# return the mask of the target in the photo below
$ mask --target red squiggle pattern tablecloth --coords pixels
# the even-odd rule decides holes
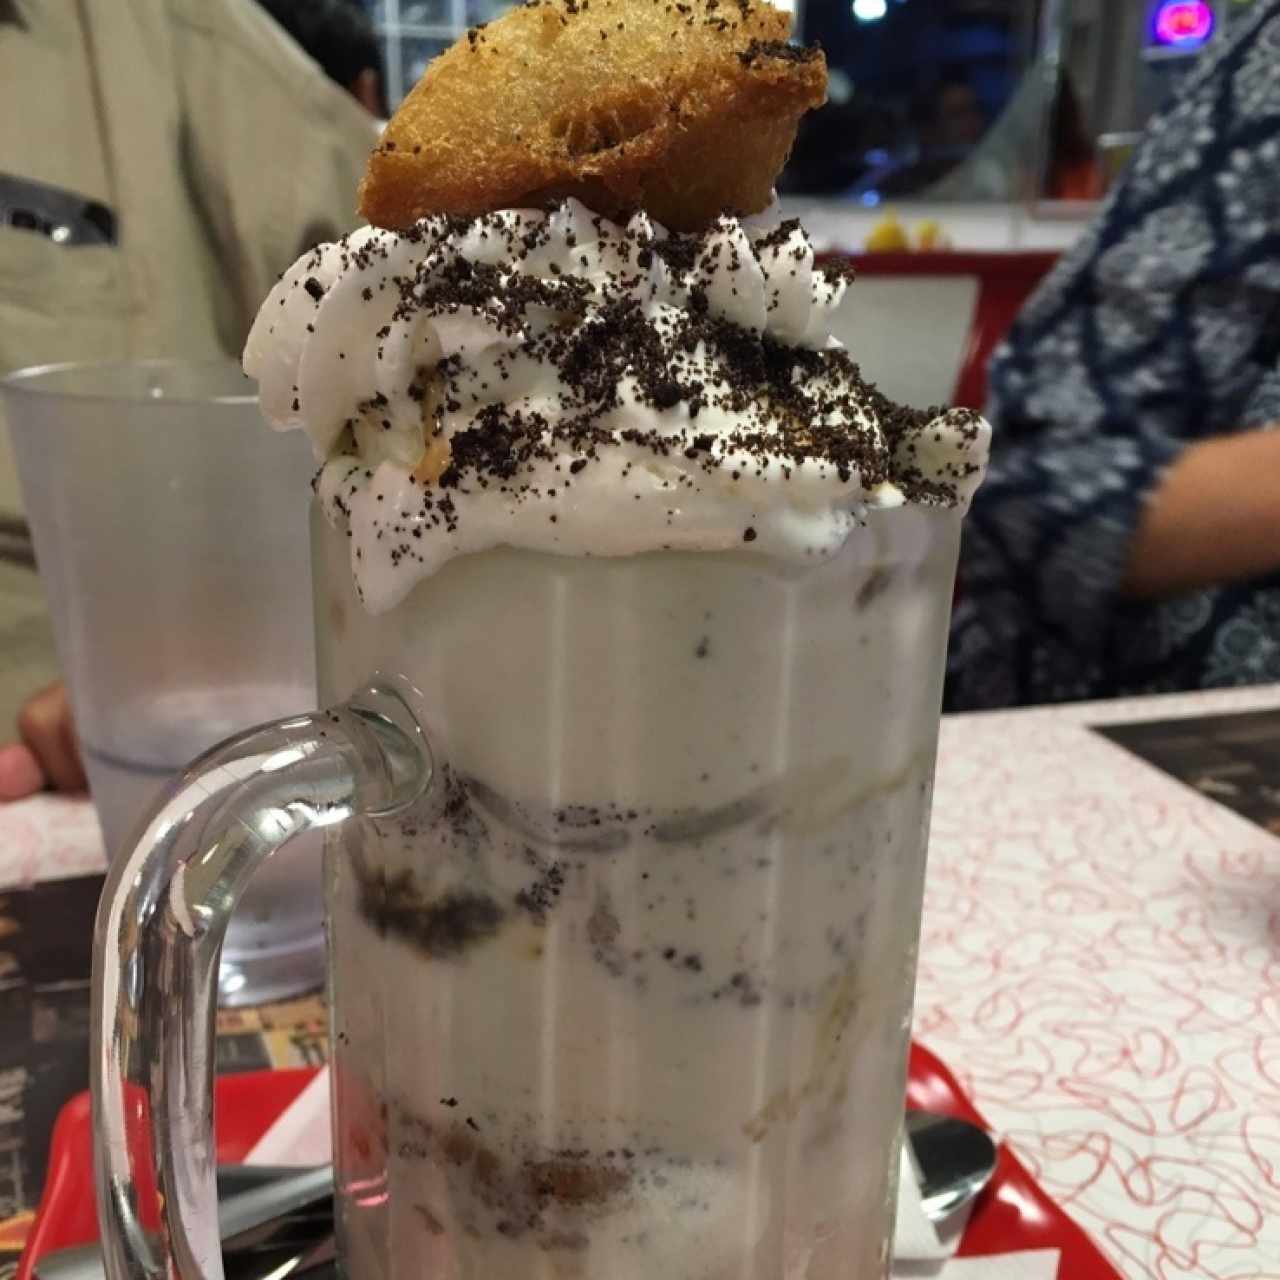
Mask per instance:
[[[1139,1280],[1277,1280],[1280,1276],[1280,840],[1161,773],[1085,727],[1092,724],[1280,706],[1280,687],[953,718],[943,723],[914,1032],[949,1064],[989,1120],[1005,1135],[1041,1185],[1097,1239],[1124,1276]]]
[[[1087,1229],[1129,1280],[1280,1280],[1280,840],[1172,780],[1086,728],[1097,723],[1280,707],[1280,687],[952,718],[943,722],[914,1033],[942,1057],[1043,1187]],[[0,808],[0,887],[100,869],[103,859],[93,812],[86,801],[41,797]]]

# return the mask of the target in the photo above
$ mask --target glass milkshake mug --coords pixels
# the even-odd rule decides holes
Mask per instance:
[[[355,596],[348,539],[316,515],[312,531],[321,705],[328,709],[252,729],[207,753],[170,787],[112,867],[96,925],[93,1069],[99,1206],[109,1278],[220,1280],[212,1132],[213,1023],[219,955],[230,911],[254,873],[296,834],[323,827],[329,958],[335,1181],[340,1267],[353,1280],[653,1280],[884,1280],[888,1267],[932,777],[960,512],[913,505],[872,512],[832,559],[800,568],[745,549],[590,558],[503,548],[454,558],[384,614],[371,615]]]

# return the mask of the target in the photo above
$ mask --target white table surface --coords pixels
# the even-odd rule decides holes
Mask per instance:
[[[1124,1276],[1137,1280],[1280,1280],[1280,841],[1088,730],[1090,724],[1280,707],[1280,685],[1257,689],[946,718],[942,731],[914,1033],[951,1066],[978,1106],[1047,1190],[1093,1235]],[[99,870],[103,862],[96,822],[88,801],[44,796],[0,808],[0,887]]]
[[[1254,689],[956,717],[943,722],[914,1033],[952,1067],[983,1114],[1008,1139],[1041,1185],[1091,1233],[1124,1276],[1145,1280],[1276,1280],[1280,1275],[1280,840],[1087,729],[1092,724],[1280,707],[1280,685]]]

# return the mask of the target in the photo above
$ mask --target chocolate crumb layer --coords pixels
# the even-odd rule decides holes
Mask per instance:
[[[635,1186],[660,1173],[649,1174],[648,1167],[660,1166],[661,1152],[649,1151],[644,1171],[638,1165],[635,1153],[626,1148],[597,1152],[582,1148],[530,1148],[514,1143],[491,1144],[484,1140],[476,1123],[440,1122],[405,1111],[398,1119],[402,1136],[395,1153],[400,1160],[431,1166],[438,1170],[449,1190],[450,1217],[462,1233],[480,1235],[492,1233],[511,1239],[527,1239],[545,1252],[580,1252],[588,1244],[585,1229],[605,1208],[618,1205]],[[450,1230],[442,1213],[421,1202],[413,1207],[428,1235],[444,1235]]]
[[[444,960],[461,956],[470,948],[495,936],[505,919],[505,912],[491,896],[471,891],[456,891],[429,899],[423,895],[410,871],[390,876],[381,871],[367,872],[357,868],[361,886],[360,910],[378,932],[398,937],[431,958]]]
[[[816,267],[812,245],[794,219],[757,227],[723,216],[701,234],[671,234],[640,214],[621,226],[570,200],[550,213],[531,210],[426,218],[401,233],[366,228],[308,255],[283,277],[251,336],[245,363],[260,378],[263,410],[277,425],[305,425],[326,462],[316,493],[333,522],[351,531],[353,568],[364,601],[375,613],[389,607],[452,556],[502,545],[580,555],[624,555],[653,550],[726,550],[749,543],[755,553],[804,561],[832,556],[870,509],[909,504],[965,507],[985,463],[988,428],[974,413],[897,406],[866,381],[831,329],[852,273]],[[753,56],[803,56],[762,47]]]
[[[817,464],[866,489],[897,481],[909,498],[942,503],[955,499],[950,483],[907,469],[895,476],[892,462],[895,443],[925,430],[938,414],[893,404],[866,382],[844,349],[791,344],[717,313],[707,302],[710,292],[759,271],[761,260],[784,250],[799,228],[789,221],[750,245],[725,238],[735,224],[725,219],[704,234],[658,237],[645,225],[622,227],[594,218],[593,230],[614,261],[602,270],[598,258],[583,254],[584,275],[541,265],[554,232],[550,219],[531,225],[498,213],[470,219],[442,218],[422,222],[403,237],[430,250],[413,275],[398,278],[394,320],[403,324],[473,315],[516,348],[511,360],[525,359],[546,370],[558,388],[555,416],[486,396],[473,366],[453,355],[419,371],[423,402],[434,406],[435,429],[443,431],[451,406],[477,405],[471,425],[449,434],[451,460],[436,482],[446,489],[477,483],[521,490],[520,475],[538,461],[552,461],[567,449],[579,454],[570,467],[574,476],[619,440],[662,459],[678,452],[707,471],[782,461],[793,467]],[[623,385],[643,405],[660,413],[681,408],[690,430],[616,427],[611,417],[624,406]],[[645,299],[646,272],[656,257],[693,302],[687,311],[654,310]],[[460,239],[485,242],[500,262],[479,262],[446,250]],[[715,434],[697,431],[699,416],[710,411],[733,417],[738,428]],[[344,257],[349,270],[378,271],[378,253],[357,250]],[[841,280],[815,273],[818,286],[837,291]],[[539,323],[549,311],[560,318],[551,326]]]

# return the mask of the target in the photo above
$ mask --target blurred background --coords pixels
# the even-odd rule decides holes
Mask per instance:
[[[779,185],[784,213],[802,219],[817,250],[852,257],[859,278],[834,326],[868,378],[892,398],[919,405],[952,403],[987,411],[1001,440],[1077,427],[1096,442],[1108,436],[1156,434],[1140,477],[1115,474],[1124,514],[1092,515],[1088,533],[1113,526],[1129,538],[1159,470],[1197,435],[1223,435],[1279,417],[1269,334],[1280,333],[1280,311],[1273,318],[1269,240],[1253,243],[1249,223],[1199,218],[1197,202],[1230,164],[1231,126],[1219,120],[1204,132],[1172,113],[1165,140],[1201,174],[1203,190],[1144,191],[1142,205],[1206,241],[1231,231],[1206,257],[1207,244],[1184,244],[1180,262],[1234,263],[1233,272],[1164,274],[1168,245],[1144,229],[1109,223],[1108,204],[1151,120],[1171,110],[1197,69],[1253,26],[1271,29],[1275,0],[775,0],[793,12],[796,38],[824,48],[830,72],[829,102],[805,120]],[[126,102],[91,21],[111,30],[121,62],[164,41],[137,33],[129,44],[107,0],[86,0],[59,18],[68,56],[46,73],[78,87],[91,80],[76,70],[97,59],[107,97],[100,155],[67,139],[92,139],[69,109],[14,127],[18,114],[0,112],[0,174],[89,197],[82,245],[58,216],[34,219],[0,189],[0,305],[18,301],[0,329],[0,371],[62,359],[236,358],[252,315],[273,280],[303,249],[355,226],[354,185],[384,121],[431,62],[469,27],[501,14],[506,0],[220,0],[205,12],[187,0],[141,0],[136,10],[186,24],[187,62],[138,78],[154,102]],[[0,419],[0,726],[8,723],[31,690],[58,675],[16,469]],[[1196,332],[1216,335],[1212,352],[1173,361],[1177,370],[1150,361],[1132,387],[1097,343],[1102,365],[1082,372],[1075,358],[1078,326],[1100,326],[1121,345],[1136,323],[1153,353],[1182,340],[1159,329],[1163,317],[1193,297],[1206,304]],[[1060,329],[1006,350],[1004,386],[993,358],[1032,295],[1064,288],[1094,299],[1081,315],[1065,313]],[[20,74],[56,16],[31,0],[0,0],[0,84],[7,66]],[[1106,224],[1108,246],[1149,265],[1147,287],[1107,299],[1090,282],[1094,268],[1085,231]],[[1002,692],[1003,702],[1197,683],[1203,671]],[[1128,542],[1091,550],[1080,561],[1106,565],[1113,589]],[[55,268],[67,274],[55,310],[27,285]],[[1265,176],[1245,185],[1242,205],[1268,218],[1271,198]],[[1078,566],[1059,595],[1074,607],[1088,598]],[[88,286],[120,309],[97,316],[81,303]],[[1268,118],[1241,122],[1256,143],[1277,131]],[[1272,669],[1229,664],[1232,679],[1258,679]],[[1021,588],[1004,593],[995,620],[1003,628]],[[1055,510],[1038,488],[1018,509]],[[1217,570],[1192,576],[1196,586],[1235,579]],[[1211,632],[1233,613],[1217,596]],[[1073,389],[1088,375],[1090,413]],[[993,480],[979,503],[993,505],[1002,491]],[[85,283],[84,271],[100,260],[104,274]],[[1106,628],[1093,612],[1090,646]]]
[[[802,217],[821,247],[841,251],[935,247],[980,251],[1037,250],[1060,252],[1071,245],[1129,155],[1146,122],[1202,57],[1247,19],[1257,0],[781,0],[780,7],[794,10],[798,38],[823,44],[831,71],[830,102],[806,120],[779,188],[789,211]],[[392,111],[434,58],[469,26],[495,18],[508,7],[504,0],[341,0],[363,11],[373,25],[383,64],[380,90],[368,104],[377,113]],[[17,515],[21,502],[9,449],[0,439],[0,514]],[[275,18],[308,9],[305,4],[263,0]],[[968,318],[944,306],[941,329],[965,328]],[[284,22],[304,47],[312,34],[295,22]],[[899,374],[888,369],[885,389],[893,395]],[[868,352],[869,374],[886,379]],[[884,234],[887,212],[902,223]],[[951,285],[961,312],[965,291]],[[948,373],[938,384],[948,392],[954,377]]]
[[[1093,208],[1122,168],[1146,122],[1203,56],[1247,19],[1254,0],[781,0],[780,7],[794,10],[798,38],[823,44],[831,71],[830,102],[806,120],[780,188],[790,211],[800,216],[823,247],[838,250],[912,247],[910,229],[935,224],[946,248],[977,250],[1064,250],[1074,241]],[[504,0],[343,0],[368,15],[382,56],[381,110],[392,111],[434,58],[469,26],[495,18],[509,6]],[[7,444],[0,439],[0,513],[19,513],[21,500]],[[901,220],[909,238],[877,244],[874,237],[888,210]],[[269,0],[263,6],[278,19],[308,6]],[[304,47],[312,33],[287,22]]]
[[[1252,8],[1254,0],[854,0],[792,0],[779,6],[793,11],[800,39],[822,43],[831,71],[830,103],[808,120],[785,179],[788,193],[837,198],[871,210],[890,199],[961,201],[1088,200],[1100,193],[1150,116],[1215,41],[1226,39]],[[373,20],[383,45],[388,99],[392,108],[420,77],[428,61],[471,25],[493,19],[509,6],[499,0],[358,0]]]

